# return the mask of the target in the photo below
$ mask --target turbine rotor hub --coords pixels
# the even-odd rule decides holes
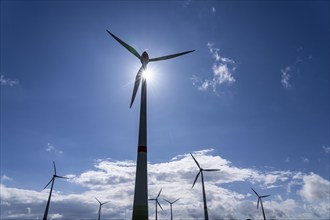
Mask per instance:
[[[141,62],[144,66],[145,65],[149,62],[149,56],[147,52],[145,50],[142,54],[141,58]]]

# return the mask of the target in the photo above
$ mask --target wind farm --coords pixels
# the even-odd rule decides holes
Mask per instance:
[[[323,220],[329,218],[330,161],[329,128],[329,41],[330,1],[274,1],[267,3],[255,1],[0,1],[0,85],[1,89],[0,120],[0,220],[90,220],[99,218],[103,220],[156,219],[155,199],[158,194],[157,219],[211,220],[230,219],[254,219]]]

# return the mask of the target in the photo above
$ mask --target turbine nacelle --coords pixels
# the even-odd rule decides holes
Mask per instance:
[[[142,62],[143,69],[146,69],[147,65],[149,62],[149,56],[147,52],[145,50],[142,54],[141,59],[140,57],[141,64]]]

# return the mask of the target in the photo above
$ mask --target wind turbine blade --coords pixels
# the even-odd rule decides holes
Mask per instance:
[[[185,54],[190,53],[196,50],[189,50],[191,51],[187,51],[175,54],[164,56],[155,58],[149,59],[150,62],[155,61],[165,60],[177,57]]]
[[[257,204],[257,208],[258,210],[260,198],[258,198]]]
[[[149,199],[147,200],[152,201],[157,200],[155,199]]]
[[[178,198],[177,200],[176,200],[173,202],[171,203],[173,204],[179,200]]]
[[[171,202],[165,199],[164,198],[165,201],[171,204]]]
[[[141,65],[141,67],[137,73],[134,86],[132,97],[130,107],[130,109],[135,99],[136,94],[139,87],[142,76],[143,67]]]
[[[203,171],[220,171],[220,169],[203,169]]]
[[[257,192],[251,187],[251,188],[253,191],[258,197],[259,199],[259,196]]]
[[[141,58],[139,54],[134,48],[123,41],[109,31],[107,30],[108,33],[123,46],[134,55],[139,59]]]
[[[56,176],[56,169],[55,162],[53,160],[54,172]]]
[[[262,198],[269,197],[271,195],[265,195],[263,196],[259,196]]]
[[[200,170],[198,174],[197,174],[193,184],[192,187],[193,188],[201,172]]]
[[[101,206],[101,202],[95,197],[95,198],[99,203]]]
[[[160,190],[158,195],[157,195],[156,199],[158,199],[159,195],[160,196],[162,189],[161,187],[161,190]]]
[[[199,168],[201,168],[199,164],[195,158],[192,154],[193,153],[190,153],[195,162]]]
[[[46,189],[48,185],[53,181],[54,177],[51,178],[51,179],[43,189],[44,191],[45,187]]]
[[[109,203],[111,201],[108,201],[101,204],[102,205]]]
[[[70,178],[62,176],[55,175],[56,179],[57,178],[70,179]]]
[[[156,201],[159,207],[163,210],[163,209],[159,202],[158,201],[157,199]]]

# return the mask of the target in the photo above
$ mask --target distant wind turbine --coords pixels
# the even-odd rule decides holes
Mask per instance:
[[[205,220],[208,220],[209,219],[208,214],[206,198],[205,191],[204,183],[203,172],[206,171],[218,171],[221,169],[203,169],[199,164],[192,154],[190,153],[192,157],[197,165],[199,169],[199,170],[198,174],[197,174],[193,184],[192,187],[193,188],[200,174],[201,174],[202,187],[203,193],[204,210],[204,214]]]
[[[173,220],[172,206],[173,204],[179,200],[180,199],[174,200],[176,201],[171,202],[165,199],[164,200],[170,204],[171,216],[171,220]]]
[[[189,53],[193,52],[194,50],[187,51],[170,55],[153,58],[149,58],[148,52],[144,51],[141,55],[132,47],[107,30],[110,35],[130,52],[139,59],[142,65],[138,71],[136,75],[134,87],[130,105],[130,109],[132,107],[137,91],[142,80],[141,98],[140,113],[139,136],[138,141],[138,150],[136,170],[135,186],[133,206],[132,219],[135,220],[148,220],[148,191],[147,168],[147,81],[146,77],[143,77],[143,73],[147,70],[147,65],[149,62],[165,60],[177,57]]]
[[[148,199],[151,201],[155,201],[155,219],[157,220],[158,219],[157,214],[157,209],[158,205],[163,211],[163,209],[158,200],[159,197],[161,193],[162,189],[161,189],[158,194],[156,198],[154,199]]]
[[[259,195],[251,186],[251,188],[255,194],[256,194],[258,198],[257,205],[257,210],[259,206],[259,200],[261,205],[261,206],[264,220],[266,220],[265,214],[263,206],[262,199],[263,198],[270,196],[270,195],[259,196]]]
[[[101,209],[102,205],[109,203],[110,201],[105,202],[101,203],[97,198],[94,198],[98,201],[99,205],[98,216],[98,220],[100,220],[101,213]]]
[[[54,172],[53,177],[51,179],[48,183],[44,188],[45,189],[51,182],[51,188],[50,190],[48,199],[46,207],[43,218],[43,220],[47,220],[49,207],[52,194],[54,184],[55,180],[55,178],[58,178],[69,179],[69,178],[61,176],[58,176],[56,170],[55,162],[53,160]]]

